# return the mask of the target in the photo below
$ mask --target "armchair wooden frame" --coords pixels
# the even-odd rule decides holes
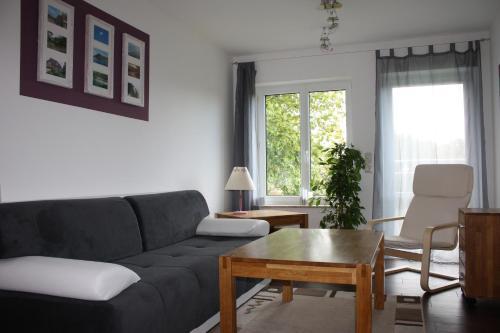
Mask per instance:
[[[423,236],[422,248],[423,254],[406,251],[400,249],[385,247],[385,254],[387,255],[421,262],[421,270],[408,266],[403,266],[387,269],[385,271],[385,275],[389,275],[407,271],[415,272],[420,274],[420,284],[422,289],[429,293],[435,293],[439,292],[460,286],[458,278],[452,276],[430,272],[430,265],[432,246],[432,239],[434,231],[451,228],[456,228],[458,234],[458,223],[451,223],[435,226],[426,227]],[[405,219],[404,215],[398,217],[376,219],[368,221],[368,225],[372,230],[376,225]],[[431,288],[429,285],[429,277],[432,276],[451,281],[439,287],[435,288]],[[453,245],[448,247],[440,247],[439,250],[453,250],[457,245],[458,241],[458,237],[455,237],[455,241]]]

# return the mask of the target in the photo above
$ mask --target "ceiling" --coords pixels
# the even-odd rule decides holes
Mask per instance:
[[[321,28],[326,22],[326,14],[319,9],[320,0],[149,0],[171,16],[175,17],[232,55],[241,55],[276,51],[314,48],[318,47]],[[385,41],[417,37],[434,34],[444,34],[488,30],[495,16],[500,14],[500,0],[340,0],[344,7],[339,11],[340,25],[333,38],[333,44],[346,44]]]

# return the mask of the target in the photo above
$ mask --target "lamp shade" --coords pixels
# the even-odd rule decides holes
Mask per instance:
[[[248,170],[246,167],[234,167],[232,172],[225,186],[225,190],[255,190],[255,187]]]

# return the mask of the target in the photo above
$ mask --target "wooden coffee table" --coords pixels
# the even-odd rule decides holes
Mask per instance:
[[[385,300],[384,289],[384,238],[382,232],[345,230],[286,228],[233,250],[219,257],[220,315],[221,319],[220,326],[222,333],[236,333],[235,277],[269,278],[283,281],[282,302],[290,302],[293,298],[292,281],[301,281],[356,285],[356,333],[371,332],[372,328],[372,272],[375,271],[375,309],[383,309]]]
[[[251,210],[246,212],[246,214],[236,214],[233,212],[224,212],[216,213],[215,216],[217,218],[228,218],[251,219],[257,219],[266,220],[270,225],[271,232],[278,230],[280,229],[276,227],[295,225],[299,225],[300,228],[308,228],[308,214],[304,213],[276,210]]]

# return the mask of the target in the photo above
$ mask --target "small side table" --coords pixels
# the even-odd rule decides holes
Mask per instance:
[[[273,232],[279,229],[278,227],[292,225],[298,225],[302,228],[308,228],[308,213],[302,213],[286,211],[274,210],[252,210],[247,212],[247,214],[235,214],[232,212],[226,212],[216,213],[215,216],[217,218],[228,218],[251,219],[257,219],[266,220],[270,224],[271,232]]]

